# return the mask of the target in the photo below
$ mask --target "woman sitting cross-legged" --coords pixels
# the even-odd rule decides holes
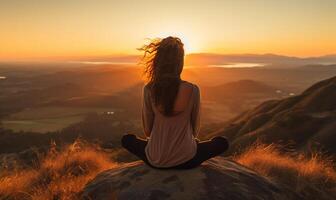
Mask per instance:
[[[146,67],[145,71],[148,75],[149,81],[143,90],[143,98],[142,119],[144,131],[148,140],[142,140],[131,134],[124,135],[122,139],[122,146],[152,167],[166,169],[189,169],[198,166],[203,162],[211,158],[219,155],[228,149],[228,142],[226,138],[222,137],[215,137],[208,141],[200,142],[196,139],[200,125],[200,93],[199,89],[196,85],[180,79],[180,75],[183,69],[184,61],[184,51],[183,44],[179,38],[173,37],[167,37],[167,38],[155,40],[141,48],[145,53],[144,57]]]

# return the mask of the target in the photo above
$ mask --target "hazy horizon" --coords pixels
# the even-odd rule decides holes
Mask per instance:
[[[57,56],[35,57],[9,58],[0,58],[0,62],[14,62],[12,63],[19,62],[50,62],[67,61],[65,62],[72,61],[85,61],[96,60],[100,61],[113,60],[117,60],[121,59],[126,61],[135,59],[140,60],[143,55],[139,53],[137,54],[111,54],[93,55],[71,56],[73,55],[61,56]],[[196,52],[194,53],[189,53],[184,56],[187,58],[193,56],[200,56],[198,57],[207,56],[261,56],[259,57],[268,56],[274,56],[290,58],[299,59],[311,59],[318,58],[331,57],[336,58],[336,53],[325,54],[312,56],[298,56],[292,55],[278,54],[270,52],[264,53],[227,53],[205,52]]]

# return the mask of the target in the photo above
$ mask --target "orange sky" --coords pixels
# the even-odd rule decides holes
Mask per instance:
[[[173,35],[181,37],[186,45],[187,53],[200,52],[227,53],[272,53],[299,56],[313,56],[336,53],[336,0],[284,0],[280,1],[261,0],[191,1],[179,1],[175,0],[165,1],[134,1],[126,0],[122,1],[104,0],[60,0],[56,1],[42,0],[32,0],[28,1],[16,0],[0,1],[0,60],[68,56],[89,56],[123,54],[137,54],[136,48],[141,46],[145,42],[145,38],[162,37]]]

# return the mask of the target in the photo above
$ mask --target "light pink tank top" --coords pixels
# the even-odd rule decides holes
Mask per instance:
[[[190,101],[188,105],[185,110],[178,114],[173,116],[168,117],[163,115],[156,107],[153,102],[151,103],[152,109],[155,115],[152,129],[150,138],[147,145],[145,150],[148,161],[154,166],[159,167],[170,167],[178,165],[183,163],[189,160],[195,156],[197,148],[195,138],[193,135],[193,130],[191,122],[191,114],[195,99],[195,91],[197,88],[193,85]]]

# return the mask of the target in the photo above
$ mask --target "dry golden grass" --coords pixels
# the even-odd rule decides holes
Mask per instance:
[[[17,168],[17,170],[1,172],[0,183],[0,199],[27,199],[42,200],[53,199],[66,200],[79,199],[79,193],[88,181],[95,177],[101,171],[117,166],[116,162],[111,161],[112,152],[109,155],[95,147],[82,141],[76,141],[76,142],[58,151],[55,145],[49,150],[48,154],[39,160],[34,168],[24,169]],[[275,145],[268,145],[256,144],[242,154],[235,156],[235,160],[244,165],[249,167],[271,180],[276,184],[282,186],[299,194],[302,199],[336,199],[336,171],[333,162],[317,154],[309,158],[302,155],[291,155],[281,153]]]
[[[94,146],[86,144],[80,140],[58,151],[56,150],[55,146],[51,148],[47,155],[37,163],[36,167],[30,169],[20,170],[12,172],[8,171],[2,174],[8,174],[0,178],[0,199],[32,199],[36,200],[57,199],[63,200],[78,199],[78,194],[89,180],[95,177],[100,172],[110,168],[116,166],[104,152],[97,150]]]
[[[278,146],[272,145],[255,144],[245,152],[235,157],[235,160],[243,165],[247,166],[256,171],[260,174],[268,178],[277,184],[279,184],[301,195],[305,199],[336,199],[336,170],[333,161],[319,154],[316,154],[308,158],[308,157],[301,154],[292,155],[279,152]]]

